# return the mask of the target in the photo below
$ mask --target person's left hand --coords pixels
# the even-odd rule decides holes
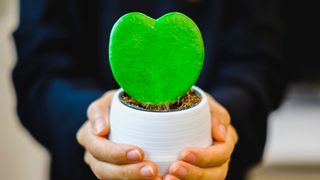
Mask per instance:
[[[230,123],[230,116],[226,109],[212,98],[209,94],[208,98],[211,110],[212,128],[212,133],[214,141],[213,145],[207,148],[188,148],[183,151],[180,156],[178,161],[174,162],[169,169],[169,174],[164,177],[164,180],[177,180],[181,179],[192,180],[196,179],[199,180],[205,180],[210,179],[219,180],[223,180],[226,178],[228,170],[230,158],[236,144],[238,140],[238,136],[236,131]]]

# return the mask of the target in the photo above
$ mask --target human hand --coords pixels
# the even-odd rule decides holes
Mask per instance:
[[[105,137],[109,132],[109,124],[108,117],[111,101],[115,91],[113,90],[108,92],[100,98],[93,102],[89,107],[87,111],[88,121],[86,121],[78,131],[77,136],[77,142],[84,147],[85,151],[84,159],[98,179],[158,179],[157,174],[157,167],[153,162],[144,160],[144,151],[138,147],[132,145],[118,144],[111,142]]]
[[[199,180],[205,180],[210,179],[221,180],[225,179],[228,171],[228,168],[231,155],[238,140],[238,136],[236,131],[230,123],[230,116],[227,110],[221,105],[217,102],[208,94],[208,99],[211,111],[212,129],[212,133],[214,141],[213,145],[207,148],[188,148],[183,151],[180,156],[178,161],[174,162],[169,169],[169,174],[164,177],[164,180],[177,180],[181,179],[192,180],[196,179]]]

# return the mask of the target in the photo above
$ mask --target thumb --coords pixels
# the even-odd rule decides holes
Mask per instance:
[[[110,106],[115,90],[112,90],[107,92],[101,97],[90,104],[87,110],[87,115],[91,125],[94,134],[98,136],[106,136],[109,132],[109,116]]]

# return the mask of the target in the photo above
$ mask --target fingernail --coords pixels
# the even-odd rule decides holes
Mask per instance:
[[[92,123],[93,123],[93,130],[95,134],[99,134],[104,129],[106,125],[105,119],[101,118],[99,118],[95,119]]]
[[[154,172],[152,167],[150,166],[147,166],[143,167],[140,171],[141,175],[145,177],[153,177],[154,176]]]
[[[187,169],[185,167],[181,166],[177,168],[174,172],[174,174],[175,174],[181,178],[183,178],[187,173]]]
[[[225,125],[221,124],[220,123],[219,128],[220,133],[225,139],[226,135],[226,129]]]
[[[135,149],[136,150],[132,150],[127,153],[127,158],[132,161],[141,161],[142,159],[141,153],[137,150]]]
[[[196,158],[196,157],[193,153],[189,152],[188,153],[183,159],[184,160],[190,163],[191,163],[195,162]]]

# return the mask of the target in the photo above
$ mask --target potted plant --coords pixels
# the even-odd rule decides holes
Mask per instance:
[[[141,13],[135,12],[122,16],[115,24],[111,32],[109,46],[109,58],[112,71],[116,80],[121,87],[113,97],[110,113],[110,130],[109,139],[117,143],[137,145],[145,151],[145,158],[154,161],[158,166],[160,176],[168,171],[169,165],[177,159],[180,152],[188,147],[207,147],[212,144],[211,127],[211,119],[207,96],[200,88],[193,86],[197,80],[202,68],[204,59],[204,47],[200,31],[194,22],[183,14],[177,12],[169,13],[155,20]]]

